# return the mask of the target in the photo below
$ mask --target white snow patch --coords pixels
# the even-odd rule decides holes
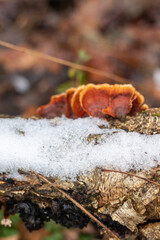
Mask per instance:
[[[10,119],[0,119],[0,172],[10,172],[11,175],[15,177],[18,172],[18,169],[22,169],[26,171],[32,170],[45,175],[46,176],[51,176],[58,177],[62,179],[69,178],[74,179],[78,174],[85,173],[92,170],[96,167],[101,167],[126,171],[133,169],[137,170],[142,169],[149,169],[160,164],[160,135],[143,135],[136,133],[128,133],[123,130],[98,128],[101,125],[108,126],[107,121],[96,118],[81,118],[74,120],[63,117],[61,118],[56,118],[50,121],[45,119],[41,120],[21,119],[22,118]],[[103,134],[101,139],[98,140],[98,144],[95,145],[94,141],[89,142],[87,138],[91,134]]]
[[[160,68],[158,68],[154,70],[153,74],[153,78],[155,83],[158,90],[160,91]]]

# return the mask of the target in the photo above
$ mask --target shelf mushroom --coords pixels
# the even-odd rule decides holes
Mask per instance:
[[[49,118],[58,117],[64,114],[67,118],[74,118],[90,116],[94,117],[107,118],[107,116],[111,116],[115,118],[123,119],[127,115],[134,115],[138,112],[141,112],[149,107],[144,103],[144,97],[137,91],[135,89],[131,84],[117,84],[113,85],[105,84],[89,84],[87,85],[83,85],[76,88],[70,88],[64,93],[52,96],[50,102],[46,105],[41,106],[37,109],[36,113],[42,117]]]

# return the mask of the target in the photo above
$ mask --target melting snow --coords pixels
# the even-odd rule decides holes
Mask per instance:
[[[0,172],[10,172],[12,176],[17,176],[18,169],[22,169],[26,171],[32,170],[45,175],[46,176],[54,176],[62,178],[69,178],[74,179],[79,173],[86,173],[96,167],[101,167],[126,171],[133,169],[137,170],[142,169],[149,169],[160,164],[160,134],[148,136],[135,133],[128,133],[123,130],[111,129],[107,129],[108,125],[107,121],[96,118],[81,118],[74,120],[63,117],[61,118],[56,118],[50,121],[45,119],[41,120],[27,120],[19,118],[13,119],[0,119]],[[99,138],[97,145],[93,139],[93,141],[89,141],[90,136],[95,134],[102,134],[101,138]],[[100,124],[106,126],[106,128],[99,128]]]
[[[154,70],[153,75],[153,79],[155,83],[158,90],[160,91],[160,68],[158,68]]]

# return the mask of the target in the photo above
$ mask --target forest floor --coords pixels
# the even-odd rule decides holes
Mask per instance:
[[[18,0],[10,1],[0,0],[0,40],[31,49],[59,58],[78,63],[110,73],[124,78],[124,83],[131,83],[139,91],[144,95],[146,103],[151,107],[160,107],[160,16],[159,14],[160,10],[159,0],[141,0],[126,1],[116,0],[84,0],[80,1],[76,0],[56,0],[36,1]],[[89,83],[109,83],[113,84],[117,83],[114,78],[106,78],[91,73],[87,73],[69,68],[65,66],[45,60],[0,46],[0,114],[15,115],[20,115],[25,117],[29,117],[35,114],[35,110],[38,106],[48,103],[51,95],[65,91],[69,87]],[[63,239],[68,240],[83,240],[98,239],[100,236],[93,225],[90,225],[82,231],[76,229],[68,230],[57,225],[49,225],[40,231],[29,234],[21,222],[15,217],[15,227],[9,230],[21,229],[16,236],[21,240],[34,239],[50,239],[59,240]],[[0,236],[6,236],[6,230],[0,226]],[[127,239],[135,239],[134,236]],[[50,238],[45,235],[51,234]]]

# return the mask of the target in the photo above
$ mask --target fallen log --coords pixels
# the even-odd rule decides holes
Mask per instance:
[[[1,157],[0,164],[0,204],[4,209],[4,217],[7,218],[12,214],[19,213],[26,226],[30,231],[41,228],[44,222],[52,219],[56,222],[68,227],[72,226],[81,228],[87,225],[90,219],[85,209],[93,215],[101,222],[120,236],[125,236],[125,233],[133,232],[142,239],[159,239],[160,233],[160,137],[160,109],[150,109],[146,111],[138,114],[134,117],[127,116],[123,122],[110,118],[109,125],[97,119],[93,124],[98,126],[98,130],[93,129],[90,134],[81,126],[92,120],[81,119],[78,126],[81,131],[75,136],[72,131],[72,135],[66,131],[67,125],[64,126],[64,131],[60,137],[65,139],[62,143],[57,145],[59,156],[67,159],[74,156],[68,154],[67,146],[70,149],[73,140],[77,139],[82,131],[84,136],[80,135],[81,141],[77,143],[78,154],[75,159],[75,165],[79,166],[78,155],[84,166],[87,160],[86,155],[89,159],[95,155],[89,155],[90,151],[99,155],[100,163],[98,163],[98,158],[93,165],[86,163],[86,167],[90,166],[89,170],[82,167],[64,170],[62,166],[56,167],[60,162],[54,162],[50,159],[49,170],[45,173],[46,166],[51,155],[44,160],[44,165],[40,167],[41,161],[30,168],[31,161],[28,166],[23,163],[24,159],[18,162],[15,161],[20,155],[13,154],[12,142],[7,154],[10,154],[8,162],[2,159],[7,159],[2,146],[5,141],[5,133],[7,140],[8,134],[0,128],[0,133],[3,138],[1,142],[0,153]],[[127,141],[127,136],[132,132],[131,139],[136,132],[139,140],[145,136],[148,139],[144,142],[154,141],[150,149],[142,154],[143,162],[137,158],[136,151],[136,147],[130,150],[133,154],[131,159],[122,160],[123,155],[119,152],[112,156],[112,162],[102,162],[102,157],[109,153],[106,147],[108,143],[108,138],[112,141],[120,137],[121,133],[126,134],[118,141]],[[9,132],[13,130],[16,137],[20,137],[23,143],[23,137],[28,136],[28,128],[24,127],[20,119],[14,119],[14,124],[6,122],[9,118],[0,118],[1,124],[9,128]],[[57,125],[62,125],[58,119],[53,120],[44,120],[50,123],[55,129]],[[41,143],[41,147],[45,149],[48,143],[47,134]],[[57,150],[51,144],[46,151],[54,152],[56,158]],[[39,120],[34,119],[32,125],[36,129]],[[74,202],[74,200],[82,206],[81,210]],[[137,146],[140,152],[144,150],[142,146]],[[15,164],[9,160],[13,155]],[[14,145],[16,154],[25,153],[16,151],[16,145]],[[66,145],[65,133],[69,142]],[[33,155],[35,158],[34,152],[30,152],[28,156]],[[64,154],[60,153],[62,151],[61,146],[64,147]],[[43,159],[42,151],[38,157]],[[77,120],[71,120],[63,119],[64,122]],[[124,147],[124,152],[127,147],[128,142]],[[97,150],[105,152],[102,155]],[[157,141],[157,145],[154,149],[155,141]],[[32,149],[37,147],[36,142]],[[128,173],[123,173],[126,168]],[[150,163],[146,167],[145,162]],[[43,129],[39,134],[43,134]],[[31,150],[26,149],[26,153]],[[73,129],[75,127],[72,121]],[[134,155],[137,161],[134,161]],[[67,168],[65,164],[64,162],[64,168]],[[41,124],[40,129],[44,126]],[[114,147],[118,148],[118,144]],[[67,167],[71,168],[71,164]],[[154,233],[151,229],[155,229]],[[121,153],[123,148],[120,148]],[[114,146],[110,145],[109,148]]]

